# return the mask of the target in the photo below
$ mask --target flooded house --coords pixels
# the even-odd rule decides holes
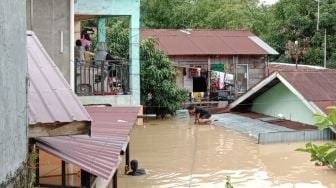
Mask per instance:
[[[89,187],[93,185],[100,187],[106,187],[116,181],[117,173],[117,169],[120,164],[121,152],[126,153],[127,163],[129,163],[129,148],[128,144],[130,131],[135,122],[140,107],[116,107],[92,106],[84,108],[75,94],[47,53],[33,32],[27,32],[27,39],[28,63],[28,70],[30,78],[30,84],[28,89],[29,123],[29,128],[28,135],[31,140],[30,145],[33,152],[39,156],[35,162],[35,175],[36,173],[35,185],[43,187],[65,186],[84,186]],[[79,179],[76,174],[79,173]],[[51,173],[49,169],[53,169]]]
[[[248,30],[230,30],[188,29],[184,30],[172,29],[142,29],[141,34],[142,40],[151,37],[158,39],[157,48],[163,50],[176,68],[178,75],[176,82],[179,87],[185,88],[191,92],[203,92],[203,96],[207,96],[211,98],[216,98],[221,91],[229,92],[231,95],[238,96],[244,93],[264,78],[268,55],[278,54],[276,51]]]
[[[36,163],[36,185],[43,187],[53,187],[57,186],[68,187],[78,186],[83,187],[117,187],[117,169],[121,161],[121,157],[125,156],[125,165],[129,165],[129,135],[139,112],[140,101],[139,56],[139,13],[140,1],[127,0],[123,1],[112,0],[106,1],[70,0],[49,0],[45,1],[27,0],[26,6],[27,26],[32,32],[28,37],[31,46],[28,45],[28,50],[33,50],[29,55],[30,65],[29,70],[33,80],[30,89],[30,107],[29,120],[32,128],[38,125],[46,129],[39,129],[31,130],[30,134],[34,141],[34,145],[39,154]],[[102,60],[98,63],[92,59],[88,62],[75,61],[74,56],[75,41],[80,38],[80,23],[85,20],[92,19],[97,20],[97,29],[98,43],[105,47],[106,33],[105,21],[107,16],[128,16],[130,23],[129,29],[131,33],[129,41],[130,51],[129,59],[119,61],[117,66],[110,65],[108,61]],[[115,74],[107,74],[110,68],[114,70]]]
[[[96,1],[84,0],[33,0],[27,0],[27,28],[35,33],[52,59],[58,67],[71,87],[79,97],[80,101],[84,104],[107,104],[123,106],[128,105],[140,105],[140,94],[139,37],[140,1],[127,0],[123,1],[113,0],[100,0]],[[130,54],[128,59],[115,62],[111,62],[103,60],[96,62],[91,58],[86,62],[75,61],[74,54],[75,41],[82,38],[81,33],[81,22],[88,20],[97,20],[96,31],[98,42],[106,47],[106,28],[105,24],[106,18],[113,16],[126,16],[129,20],[129,27],[130,35],[129,42]],[[107,74],[111,68],[113,71],[112,75]],[[91,53],[96,53],[95,49],[91,49]]]
[[[312,116],[313,113],[318,113],[324,115],[328,114],[328,106],[336,105],[336,97],[334,89],[336,74],[335,70],[304,70],[300,71],[288,71],[274,72],[235,101],[229,105],[231,111],[248,111],[266,115],[276,118],[289,120],[309,125],[313,125],[317,122]]]

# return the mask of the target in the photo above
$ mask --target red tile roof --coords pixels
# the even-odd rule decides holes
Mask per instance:
[[[50,58],[40,42],[33,32],[27,32],[27,42],[28,64],[28,73],[30,82],[28,92],[29,118],[29,125],[39,124],[68,123],[75,121],[81,121],[90,122],[91,118],[79,101],[76,95],[72,91],[69,85],[51,58]]]
[[[166,52],[167,56],[180,55],[262,55],[270,53],[256,42],[250,38],[254,36],[250,31],[242,30],[181,30],[159,29],[142,29],[141,32],[141,38],[146,39],[150,37],[158,38],[158,48]]]
[[[65,161],[76,165],[90,173],[108,180],[112,177],[119,164],[120,151],[124,149],[128,143],[130,131],[137,118],[137,115],[139,111],[139,107],[85,107],[93,119],[91,129],[91,137],[86,135],[78,136],[45,137],[37,139],[37,146],[44,151],[56,156]]]

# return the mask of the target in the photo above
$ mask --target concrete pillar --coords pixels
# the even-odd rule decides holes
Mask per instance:
[[[77,39],[81,39],[82,35],[81,37],[81,23],[82,22],[78,21],[73,22],[75,23],[74,28],[74,35],[75,39],[74,37],[74,43]]]
[[[106,38],[106,24],[105,26],[106,21],[105,17],[99,17],[98,20],[98,27],[97,38],[97,42],[104,42],[105,44]]]
[[[130,89],[132,97],[131,102],[132,105],[140,105],[140,63],[139,59],[140,53],[139,55],[140,47],[139,49],[140,38],[139,36],[140,16],[138,11],[137,14],[130,16],[129,37],[129,50],[130,58],[129,56],[130,62],[130,76],[129,74],[130,80]]]

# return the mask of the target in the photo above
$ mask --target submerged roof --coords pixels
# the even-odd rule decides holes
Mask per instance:
[[[183,30],[161,29],[141,29],[141,35],[142,39],[146,39],[150,37],[158,38],[158,48],[166,52],[167,55],[255,55],[278,54],[274,49],[269,46],[259,38],[253,34],[249,31],[245,30],[209,30],[205,29],[193,30]]]
[[[42,150],[58,157],[65,161],[76,165],[90,173],[103,178],[107,180],[111,178],[119,165],[120,151],[125,149],[129,141],[129,137],[130,131],[137,117],[139,111],[139,107],[85,107],[93,119],[91,129],[91,136],[84,135],[82,136],[72,136],[50,137],[38,138],[37,145]]]
[[[336,105],[336,70],[321,70],[315,69],[317,70],[286,71],[278,72],[276,71],[253,87],[235,101],[230,104],[230,109],[234,109],[240,105],[252,100],[258,96],[278,83],[281,82],[294,94],[309,108],[312,112],[317,113],[327,114],[328,112],[327,106]]]
[[[76,96],[71,89],[69,85],[51,58],[50,58],[40,42],[33,32],[27,32],[28,67],[29,79],[30,82],[28,92],[29,118],[29,125],[46,124],[58,125],[63,123],[80,122],[85,122],[89,124],[91,120],[90,116],[81,104]]]

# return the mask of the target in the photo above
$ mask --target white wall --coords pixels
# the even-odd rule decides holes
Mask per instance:
[[[22,0],[1,0],[0,3],[0,82],[0,164],[0,185],[6,181],[6,176],[11,174],[14,178],[14,174],[26,159],[27,151],[27,107],[26,102],[27,97],[26,90],[27,61],[26,46],[26,2]]]

